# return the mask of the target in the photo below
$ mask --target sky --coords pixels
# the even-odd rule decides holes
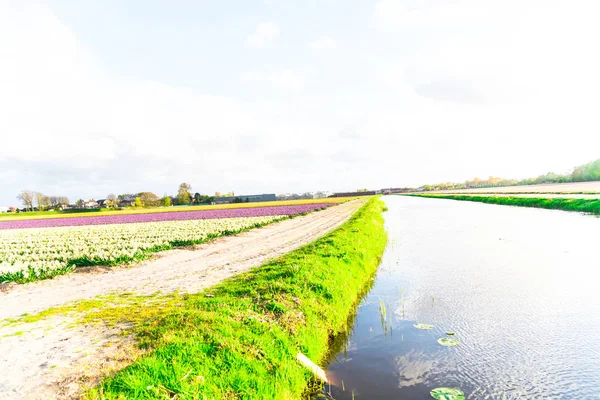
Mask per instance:
[[[593,0],[224,0],[220,1],[84,0],[0,0],[0,206],[17,205],[16,195],[24,189],[77,198],[104,198],[110,193],[153,192],[175,194],[180,182],[189,182],[198,193],[230,192],[239,194],[319,191],[351,191],[360,188],[402,187],[493,176],[521,178],[552,172],[561,173],[600,157],[600,54],[598,50],[600,2]]]

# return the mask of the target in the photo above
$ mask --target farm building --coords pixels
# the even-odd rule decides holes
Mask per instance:
[[[259,194],[257,195],[245,195],[231,196],[215,197],[215,204],[224,204],[236,202],[257,202],[276,201],[276,194]]]
[[[92,199],[84,202],[84,207],[85,209],[89,209],[98,208],[99,206],[97,202],[93,199]]]

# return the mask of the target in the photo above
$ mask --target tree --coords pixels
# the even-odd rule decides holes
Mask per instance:
[[[42,193],[40,192],[34,192],[34,194],[38,210],[42,211],[46,209],[49,205],[49,198]]]
[[[78,199],[75,204],[76,204],[76,207],[80,209],[83,209],[85,205],[85,203],[83,199]]]
[[[164,196],[161,200],[163,206],[166,207],[170,207],[171,205],[171,198],[168,196]]]
[[[60,206],[67,206],[69,205],[69,201],[68,197],[64,196],[58,196],[59,207]]]
[[[135,200],[135,207],[142,207],[143,205],[143,204],[140,197],[136,197]]]
[[[200,204],[202,199],[202,195],[201,197],[200,193],[196,192],[194,195],[194,201],[192,201],[196,204]]]
[[[137,196],[135,194],[131,194],[130,193],[126,194],[121,194],[117,196],[118,200],[121,201],[128,201],[133,202]]]
[[[142,192],[138,194],[138,196],[141,200],[142,204],[147,207],[156,207],[160,205],[161,201],[157,195],[151,192]]]
[[[108,208],[114,208],[118,207],[119,201],[116,195],[112,193],[108,195],[106,200],[105,203]]]
[[[191,200],[191,195],[190,193],[192,189],[191,185],[187,183],[181,183],[179,187],[176,202],[179,205],[185,205],[190,204]]]
[[[26,190],[23,190],[17,197],[17,199],[21,201],[25,207],[25,211],[32,210],[33,210],[33,204],[34,196],[35,192]]]

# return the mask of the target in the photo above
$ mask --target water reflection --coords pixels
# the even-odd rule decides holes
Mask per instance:
[[[373,287],[362,303],[350,330],[328,370],[332,382],[331,395],[338,399],[377,399],[429,399],[429,390],[441,386],[459,387],[472,399],[598,398],[600,387],[600,303],[596,288],[600,274],[600,262],[597,254],[600,220],[594,217],[573,213],[421,198],[387,197],[386,225],[391,239]],[[448,331],[454,331],[460,343],[457,347],[441,347],[436,341]],[[432,324],[436,327],[428,332],[413,328],[416,322]]]
[[[398,384],[398,388],[413,386],[425,383],[428,379],[430,372],[434,367],[435,361],[428,358],[425,353],[413,350],[410,350],[409,352],[401,356],[395,357],[395,369],[399,379]]]

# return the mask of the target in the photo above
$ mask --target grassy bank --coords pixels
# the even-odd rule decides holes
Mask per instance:
[[[301,399],[318,386],[310,372],[295,360],[299,351],[318,364],[326,357],[331,338],[347,329],[347,317],[354,312],[363,289],[374,276],[387,242],[382,216],[383,204],[379,199],[371,199],[342,227],[314,242],[249,272],[230,279],[200,294],[157,297],[127,297],[87,301],[25,318],[33,320],[60,312],[83,312],[83,321],[87,323],[129,323],[140,348],[149,350],[132,365],[109,377],[86,394],[89,399]]]
[[[551,209],[589,213],[593,214],[600,215],[600,199],[559,198],[526,197],[510,196],[487,196],[465,195],[443,195],[421,194],[413,194],[409,196],[420,197],[448,199],[463,201],[470,201],[494,204],[528,207]]]

